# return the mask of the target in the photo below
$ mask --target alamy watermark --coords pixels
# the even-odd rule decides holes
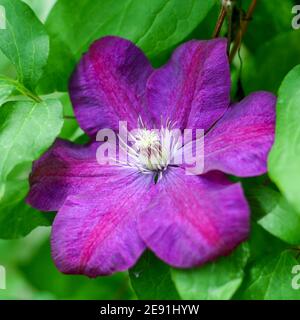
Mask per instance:
[[[0,265],[0,290],[5,290],[6,288],[6,271],[5,267]]]
[[[0,30],[6,29],[6,14],[5,7],[0,5]]]
[[[98,164],[103,165],[107,164],[133,168],[145,174],[158,173],[158,180],[167,168],[179,166],[183,167],[187,175],[198,175],[203,173],[204,169],[204,129],[187,129],[181,130],[177,128],[169,122],[159,129],[148,129],[140,119],[138,128],[130,130],[128,130],[126,121],[120,121],[118,135],[112,129],[103,129],[97,132],[96,140],[101,143],[97,150],[96,156]]]
[[[296,29],[300,29],[300,5],[295,5],[292,9],[292,13],[295,15],[292,20],[292,25],[293,29],[298,30]]]
[[[292,274],[294,274],[294,275],[292,279],[291,285],[294,290],[299,290],[300,288],[300,265],[294,265],[292,269]]]

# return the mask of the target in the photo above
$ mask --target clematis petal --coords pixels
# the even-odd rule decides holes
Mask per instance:
[[[267,170],[267,157],[273,143],[275,126],[275,110],[276,98],[273,94],[266,92],[258,92],[251,94],[240,102],[231,106],[222,119],[218,121],[211,131],[207,133],[204,140],[205,158],[204,164],[205,168],[205,172],[212,170],[219,170],[226,173],[242,177],[254,176],[264,174]]]
[[[109,36],[101,39],[93,43],[88,52],[83,56],[70,80],[69,89],[76,117],[82,129],[89,135],[94,136],[99,129],[108,128],[115,130],[119,129],[119,121],[128,121],[128,128],[136,128],[138,116],[141,115],[145,121],[146,114],[143,108],[143,99],[145,91],[146,82],[149,76],[152,72],[152,67],[141,50],[129,41],[118,37]]]
[[[207,130],[223,115],[229,105],[230,99],[230,79],[229,66],[226,51],[226,39],[216,39],[208,41],[200,41],[192,40],[180,46],[174,53],[170,61],[163,67],[155,71],[150,77],[147,83],[147,101],[149,108],[153,114],[154,119],[159,123],[161,118],[170,120],[176,123],[177,127],[182,129],[189,128],[194,128]]]
[[[84,274],[88,276],[93,277],[100,275],[108,275],[118,271],[123,271],[129,268],[134,264],[145,249],[145,244],[141,239],[137,231],[137,220],[138,212],[145,203],[141,200],[151,181],[151,176],[140,175],[137,173],[129,175],[125,170],[118,181],[101,186],[88,193],[68,197],[64,204],[57,214],[53,225],[51,241],[52,249],[52,256],[58,269],[64,273],[71,274]]]
[[[70,142],[58,139],[55,143],[39,160],[34,163],[32,172],[30,176],[30,190],[26,201],[32,206],[43,211],[56,211],[61,207],[68,195],[74,195],[111,181],[115,181],[118,177],[119,173],[122,169],[115,166],[100,166],[97,161],[96,156],[96,152],[99,145],[97,142],[86,146],[74,144]]]
[[[202,176],[186,176],[183,169],[175,168],[168,172],[165,176],[147,195],[152,199],[150,206],[140,214],[138,229],[142,238],[150,249],[160,258],[170,265],[183,268],[197,266],[212,260],[219,256],[227,254],[248,237],[249,228],[249,209],[240,184],[231,184],[221,172],[210,173]]]

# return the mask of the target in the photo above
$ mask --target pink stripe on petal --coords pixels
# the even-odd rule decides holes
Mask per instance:
[[[275,126],[275,112],[276,98],[273,94],[266,92],[257,92],[251,94],[240,102],[231,106],[222,119],[220,119],[212,129],[207,134],[204,139],[205,161],[204,159],[205,172],[213,170],[219,170],[229,174],[243,177],[254,176],[264,174],[267,170],[267,157],[273,143]]]
[[[145,203],[143,198],[152,180],[151,176],[142,176],[136,173],[128,175],[126,170],[120,176],[120,180],[102,185],[84,194],[68,197],[56,217],[53,225],[51,242],[52,246],[52,255],[56,265],[60,271],[69,274],[84,274],[91,277],[102,275],[108,275],[118,271],[125,271],[134,264],[145,249],[145,245],[137,231],[137,215]]]
[[[181,168],[171,170],[166,174],[165,178],[152,188],[148,196],[152,199],[150,205],[140,215],[138,228],[141,236],[145,243],[156,255],[167,263],[175,267],[185,268],[197,266],[229,253],[238,245],[247,238],[249,231],[249,209],[240,184],[231,184],[222,173],[212,173],[202,176],[187,176]]]
[[[144,97],[146,82],[152,71],[152,67],[143,52],[130,41],[117,37],[109,36],[101,39],[93,43],[87,53],[83,56],[71,78],[69,88],[71,100],[74,108],[75,114],[81,128],[89,135],[94,136],[100,128],[109,128],[115,130],[119,129],[119,121],[127,121],[129,128],[136,128],[139,114],[146,122],[147,114],[144,108]]]
[[[226,39],[215,39],[217,40],[203,41],[192,40],[186,43],[177,48],[168,63],[161,68],[153,72],[147,83],[147,101],[149,109],[152,113],[156,123],[160,123],[161,116],[164,120],[168,119],[176,123],[176,126],[182,129],[189,128],[194,128],[207,130],[223,115],[229,105],[230,93],[230,79],[229,66],[226,51]]]
[[[99,143],[93,143],[89,145],[78,145],[64,140],[58,139],[52,147],[38,160],[34,163],[32,172],[30,176],[30,190],[27,198],[27,202],[34,207],[43,211],[57,211],[61,207],[68,196],[78,194],[109,182],[120,181],[120,176],[124,169],[116,166],[101,165],[97,162],[96,153]],[[129,169],[128,174],[131,172]]]

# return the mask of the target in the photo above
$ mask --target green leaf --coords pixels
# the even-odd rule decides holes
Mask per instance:
[[[68,91],[68,80],[76,64],[76,60],[74,56],[68,47],[64,42],[60,40],[58,35],[52,35],[50,39],[50,50],[48,62],[43,76],[40,81],[38,86],[37,91],[43,93],[51,93],[54,91]]]
[[[275,143],[270,153],[268,162],[269,174],[271,178],[276,184],[286,199],[295,207],[296,211],[300,213],[300,199],[299,195],[300,181],[300,172],[299,168],[300,160],[300,84],[300,66],[297,66],[287,75],[282,84],[279,91],[277,105],[276,109],[277,113]]]
[[[0,48],[0,71],[1,77],[2,79],[4,74],[6,76],[4,77],[9,77],[13,79],[15,79],[17,76],[16,71],[14,67],[10,61],[3,53]]]
[[[300,244],[300,216],[280,194],[280,193],[270,188],[261,186],[253,189],[253,193],[266,215],[257,222],[262,226],[262,227],[275,236],[291,244]]]
[[[290,247],[290,245],[278,238],[274,236],[261,226],[258,222],[265,216],[267,211],[273,198],[267,192],[263,192],[265,188],[270,189],[270,186],[266,187],[268,185],[275,187],[271,182],[268,175],[243,179],[242,183],[245,194],[251,210],[251,227],[248,242],[250,250],[250,256],[248,262],[249,263],[276,252],[280,253],[282,251]]]
[[[86,51],[93,41],[107,35],[117,35],[131,40],[144,50],[147,55],[152,58],[177,44],[190,34],[204,18],[216,1],[212,0],[201,1],[197,0],[154,0],[150,1],[132,0],[115,1],[111,0],[96,1],[92,0],[73,1],[65,0],[58,0],[51,12],[46,22],[46,28],[51,36],[50,55],[47,73],[52,75],[52,79],[58,78],[59,82],[55,84],[51,79],[44,79],[43,84],[45,90],[47,81],[62,91],[66,90],[68,77],[74,66],[74,57],[77,61],[82,53]],[[66,63],[65,67],[59,69],[56,64],[61,62]]]
[[[175,0],[171,2],[167,0],[156,0],[150,1],[130,0],[118,1],[104,0],[100,1],[84,0],[75,2],[71,2],[67,0],[58,0],[47,21],[47,28],[53,33],[60,36],[64,43],[68,44],[74,54],[79,55],[95,40],[106,35],[116,35],[128,38],[133,41],[145,51],[150,57],[179,42],[195,28],[202,20],[214,4],[214,0],[203,1],[189,0],[183,1],[179,0]]]
[[[295,276],[292,272],[293,267],[299,264],[292,250],[285,250],[278,254],[278,253],[263,257],[254,263],[250,267],[247,274],[247,278],[239,290],[239,294],[234,298],[241,299],[266,300],[289,300],[287,299],[296,300],[300,300],[300,291],[292,288],[292,281]]]
[[[0,30],[0,48],[13,64],[17,71],[19,80],[23,85],[29,89],[33,90],[42,74],[47,61],[49,49],[49,38],[42,23],[37,18],[31,9],[24,3],[18,0],[0,0],[0,4],[5,8],[6,14],[6,29]]]
[[[204,39],[208,40],[211,39],[212,35],[213,34],[220,11],[221,6],[221,2],[219,1],[214,1],[214,3],[212,7],[200,23],[193,31],[192,33],[188,35],[188,37],[183,41],[186,41],[194,39]]]
[[[180,299],[173,282],[171,278],[171,271],[169,266],[165,264],[157,258],[150,251],[146,251],[135,266],[129,271],[130,278],[132,286],[139,299],[148,300],[146,299],[165,300]]]
[[[272,92],[276,93],[285,75],[296,65],[300,63],[300,30],[296,31],[294,31],[283,33],[258,47],[253,58],[254,59],[245,59],[244,62],[242,74],[242,81],[244,90],[247,94],[253,91],[262,90],[272,91]],[[286,49],[287,44],[289,49]]]
[[[251,231],[250,236],[248,241],[250,252],[249,263],[257,260],[271,254],[278,253],[288,248],[287,244],[278,238],[269,233],[256,222],[252,220],[251,223]]]
[[[230,299],[241,283],[244,275],[243,271],[249,256],[249,249],[247,244],[243,244],[229,256],[219,258],[217,261],[209,263],[201,267],[188,270],[173,269],[172,272],[173,279],[180,295],[183,299],[208,300],[221,300]]]
[[[0,78],[0,106],[2,105],[11,94],[14,89],[14,86],[7,80],[1,77]]]
[[[30,6],[35,13],[42,22],[44,22],[56,1],[57,0],[42,0],[44,1],[38,0],[21,0],[24,2],[29,6]]]
[[[37,103],[30,101],[23,101],[9,102],[3,105],[0,109],[0,147],[1,151],[0,166],[0,238],[14,238],[26,235],[33,229],[40,225],[50,225],[50,221],[47,216],[37,211],[25,204],[25,197],[28,191],[28,178],[31,168],[31,162],[36,159],[51,145],[61,129],[63,123],[62,114],[62,107],[59,101],[53,99]]]
[[[13,239],[25,236],[38,226],[51,226],[51,220],[48,213],[43,213],[36,210],[32,208],[26,204],[24,199],[23,199],[12,205],[4,206],[0,205],[0,239]],[[20,192],[20,190],[17,191]]]
[[[26,163],[16,167],[8,177],[5,183],[0,183],[0,189],[2,193],[0,196],[1,201],[0,204],[0,239],[13,239],[25,236],[34,229],[39,226],[50,226],[53,217],[51,213],[42,213],[32,208],[25,203],[25,198],[29,189],[28,176],[31,169],[31,163]]]
[[[244,38],[244,42],[249,49],[254,52],[262,45],[277,35],[281,33],[286,32],[291,30],[291,21],[292,17],[291,13],[291,9],[293,6],[292,0],[271,0],[273,1],[265,0],[260,0],[262,1],[257,1],[257,5],[255,9],[254,14],[248,26],[247,32],[245,34]],[[244,10],[247,10],[252,0],[243,0],[242,2]],[[280,12],[280,14],[275,15],[274,12]],[[266,26],[266,20],[267,22],[267,29]]]
[[[0,147],[1,151],[0,166],[0,180],[5,181],[8,174],[19,164],[32,161],[38,158],[53,142],[55,138],[59,133],[63,124],[62,113],[62,106],[58,100],[53,99],[44,101],[40,103],[29,101],[23,101],[9,102],[3,105],[0,109]]]

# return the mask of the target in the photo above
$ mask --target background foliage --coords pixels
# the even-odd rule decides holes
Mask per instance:
[[[294,290],[291,286],[293,265],[299,264],[298,254],[300,239],[300,30],[292,29],[292,7],[299,1],[287,0],[260,0],[245,35],[241,49],[232,64],[232,99],[237,100],[255,90],[269,90],[278,95],[277,111],[276,140],[269,158],[269,175],[242,181],[252,212],[251,238],[229,255],[195,270],[175,270],[160,261],[150,252],[145,253],[135,267],[127,273],[91,280],[82,276],[65,276],[56,271],[50,256],[49,239],[50,227],[55,213],[42,213],[29,207],[24,200],[28,190],[28,178],[33,160],[37,159],[53,142],[57,136],[74,141],[83,142],[86,138],[74,119],[67,91],[68,79],[76,63],[94,40],[105,35],[117,35],[130,39],[143,49],[154,66],[158,67],[166,61],[175,47],[189,39],[210,39],[213,32],[220,8],[220,0],[53,0],[0,0],[0,4],[6,8],[7,30],[0,30],[0,263],[7,268],[7,290],[0,290],[0,299],[251,299],[300,299],[300,290]],[[247,10],[251,0],[236,0],[241,11],[235,17]],[[220,33],[227,36],[226,24]]]

